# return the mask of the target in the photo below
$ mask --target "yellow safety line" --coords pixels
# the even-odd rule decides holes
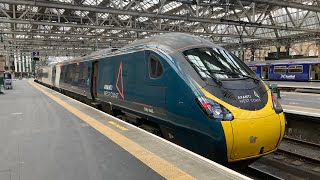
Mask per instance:
[[[28,82],[33,86],[40,91],[52,99],[72,113],[94,128],[101,133],[106,136],[114,142],[134,156],[148,166],[165,178],[168,179],[196,179],[167,161],[163,159],[134,142],[110,128],[105,125],[97,120],[84,113],[70,105],[64,101],[48,92],[43,88],[32,82]]]

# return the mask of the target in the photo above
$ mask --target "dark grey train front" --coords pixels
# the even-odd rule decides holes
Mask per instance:
[[[270,91],[260,79],[256,79],[252,71],[234,55],[208,41],[195,36],[179,33],[169,33],[134,42],[116,51],[106,50],[99,51],[84,57],[74,59],[50,66],[41,68],[38,73],[38,81],[61,92],[85,101],[93,101],[100,104],[103,110],[161,136],[171,141],[217,162],[223,163],[251,159],[270,153],[276,150],[284,134],[284,116],[280,105],[272,96]]]

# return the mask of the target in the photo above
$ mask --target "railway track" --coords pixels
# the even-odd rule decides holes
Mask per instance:
[[[320,157],[314,157],[311,155],[304,154],[290,150],[285,149],[280,147],[276,152],[276,153],[281,154],[295,158],[299,160],[317,165],[320,165]],[[310,142],[289,137],[284,137],[284,141],[298,145],[302,147],[306,147],[312,150],[317,150],[319,153],[320,151],[320,145],[315,143]]]
[[[294,138],[286,136],[285,135],[284,140],[286,140],[296,143],[302,144],[306,146],[315,147],[320,149],[320,144],[315,143],[307,141]]]
[[[266,171],[255,166],[249,165],[245,172],[244,173],[244,174],[248,174],[248,176],[254,179],[273,180],[282,180],[284,179],[280,177],[267,171]]]
[[[262,158],[248,166],[248,168],[242,173],[254,179],[320,179],[320,156],[318,152],[320,152],[320,145],[316,143],[306,141],[290,137],[284,137],[279,149],[276,152]]]

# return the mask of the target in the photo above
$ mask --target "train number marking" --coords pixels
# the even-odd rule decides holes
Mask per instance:
[[[113,89],[113,85],[104,85],[104,90],[107,90],[112,91]]]
[[[154,113],[154,110],[151,108],[144,107],[144,111],[151,113]]]

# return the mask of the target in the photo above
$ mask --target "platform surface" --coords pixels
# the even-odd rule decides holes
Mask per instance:
[[[306,93],[286,92],[282,92],[281,90],[281,99],[279,99],[285,112],[290,113],[303,115],[310,116],[319,117],[320,119],[320,94]]]
[[[283,81],[265,81],[266,83],[273,84],[278,84],[278,87],[284,87],[301,88],[316,89],[320,89],[320,83],[319,81],[311,82],[299,82]]]
[[[79,102],[28,80],[18,80],[14,82],[14,90],[6,90],[4,95],[0,95],[0,180],[7,180],[100,180],[107,179],[152,179],[248,179],[248,178],[213,162],[153,135]]]

